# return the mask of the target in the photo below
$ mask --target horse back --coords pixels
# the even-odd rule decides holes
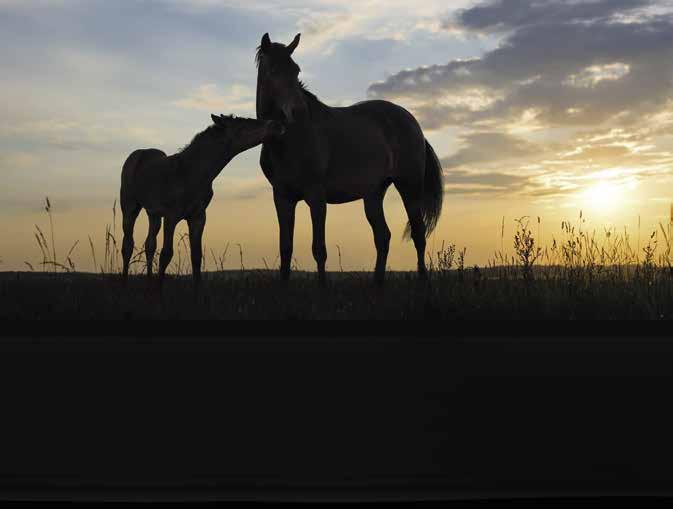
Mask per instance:
[[[414,116],[407,110],[401,106],[385,100],[366,100],[344,108],[335,108],[336,112],[341,110],[347,119],[352,118],[351,122],[361,119],[367,119],[376,124],[383,134],[387,140],[405,144],[401,149],[408,150],[410,144],[418,144],[421,150],[425,150],[423,133],[421,128]]]
[[[347,145],[343,147],[332,146],[332,151],[348,157],[356,152],[352,147],[362,146],[361,152],[371,152],[386,153],[389,176],[394,177],[402,170],[409,168],[424,167],[425,155],[425,139],[421,128],[412,114],[399,105],[384,100],[371,100],[362,102],[343,108],[333,108],[335,129],[331,129],[330,138],[330,145]],[[350,146],[352,150],[346,150]],[[337,155],[337,159],[343,158]]]
[[[320,181],[325,183],[328,203],[341,203],[355,200],[381,188],[387,182],[403,180],[418,180],[422,178],[425,167],[425,138],[419,125],[413,116],[405,109],[389,101],[371,100],[345,107],[327,108],[306,122],[289,128],[281,142],[264,144],[260,158],[260,164],[265,175],[274,186],[279,185],[296,196],[301,196],[305,189]]]
[[[148,149],[140,149],[136,150],[130,154],[123,165],[122,174],[122,180],[126,176],[131,176],[140,169],[156,161],[165,159],[167,156],[163,151],[153,148]]]

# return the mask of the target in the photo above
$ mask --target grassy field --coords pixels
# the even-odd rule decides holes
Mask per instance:
[[[97,274],[78,271],[70,256],[77,242],[62,259],[57,256],[51,205],[47,198],[45,210],[50,221],[47,235],[36,225],[35,238],[43,260],[26,264],[30,272],[0,272],[0,318],[19,319],[374,319],[455,319],[478,320],[505,319],[669,319],[673,314],[673,254],[671,243],[673,228],[673,207],[669,224],[662,224],[641,243],[640,236],[634,246],[626,230],[606,229],[598,234],[584,230],[581,211],[577,222],[561,222],[561,230],[547,246],[539,246],[528,217],[517,219],[517,228],[509,249],[505,249],[504,222],[501,248],[484,267],[466,265],[465,250],[449,244],[427,254],[429,280],[421,283],[413,272],[388,272],[384,290],[374,288],[371,272],[331,272],[327,289],[318,288],[315,273],[295,270],[288,286],[279,282],[276,258],[266,270],[245,270],[241,245],[219,254],[207,249],[203,260],[204,282],[198,300],[193,297],[190,269],[188,239],[184,235],[176,241],[176,251],[162,297],[155,283],[142,275],[146,271],[144,251],[137,248],[132,259],[130,284],[124,289],[119,278],[121,259],[117,237],[116,202],[111,223],[106,226],[105,249],[98,257],[89,236],[92,263],[100,269]],[[240,257],[240,270],[224,270],[227,256]]]
[[[647,275],[625,270],[622,277],[604,275],[592,280],[558,276],[559,268],[544,267],[534,271],[533,277],[525,278],[503,268],[435,271],[427,284],[418,282],[414,273],[394,272],[389,274],[383,292],[373,287],[371,273],[329,273],[330,283],[327,289],[319,289],[314,273],[296,272],[287,287],[280,284],[275,271],[230,271],[205,274],[202,292],[198,300],[193,297],[190,276],[172,276],[167,280],[163,298],[158,292],[155,282],[140,276],[131,277],[128,288],[123,288],[117,275],[70,273],[5,272],[0,274],[0,317],[4,319],[340,319],[464,319],[473,320],[510,319],[669,319],[673,313],[673,279],[667,271],[659,270]]]

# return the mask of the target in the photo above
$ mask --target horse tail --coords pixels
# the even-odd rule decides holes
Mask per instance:
[[[426,238],[430,235],[435,228],[441,214],[442,208],[444,190],[443,181],[443,170],[440,162],[433,148],[427,140],[425,140],[426,158],[423,189],[422,208],[422,214],[426,232],[425,231]],[[408,223],[404,232],[404,238],[410,238],[411,230]]]

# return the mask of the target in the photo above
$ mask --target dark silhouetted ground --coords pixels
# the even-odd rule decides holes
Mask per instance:
[[[318,288],[315,273],[295,272],[287,287],[281,285],[276,271],[256,270],[206,273],[200,298],[195,301],[190,276],[171,277],[166,282],[162,300],[155,283],[141,276],[131,277],[128,288],[122,287],[118,276],[77,273],[0,272],[0,317],[23,319],[162,319],[167,318],[190,319],[463,319],[471,320],[516,319],[669,319],[673,314],[673,277],[665,271],[627,275],[609,272],[592,278],[538,269],[533,279],[527,280],[513,273],[496,269],[432,272],[429,284],[419,283],[413,272],[392,272],[388,274],[385,289],[380,291],[372,285],[372,273],[356,272],[333,272],[328,274],[330,283],[327,289]]]

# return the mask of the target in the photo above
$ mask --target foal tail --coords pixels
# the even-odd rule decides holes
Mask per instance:
[[[443,196],[444,191],[443,184],[443,172],[441,164],[434,150],[426,138],[425,142],[426,152],[426,157],[422,203],[422,212],[426,238],[430,235],[435,228],[439,219],[442,210]],[[407,224],[403,236],[408,239],[411,233],[410,224]]]

